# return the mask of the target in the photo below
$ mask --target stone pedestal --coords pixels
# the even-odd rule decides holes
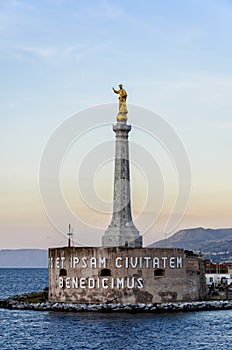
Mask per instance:
[[[129,155],[128,134],[131,129],[131,125],[126,125],[126,119],[119,121],[113,127],[113,129],[116,134],[115,151],[115,164],[114,187],[113,213],[111,222],[102,239],[102,243],[103,247],[127,246],[130,247],[142,247],[142,239],[132,220],[131,211],[130,188],[130,172]]]

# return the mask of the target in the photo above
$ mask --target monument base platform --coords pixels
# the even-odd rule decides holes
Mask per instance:
[[[206,287],[204,269],[204,261],[201,256],[179,249],[145,248],[114,247],[110,248],[102,247],[99,248],[95,247],[81,248],[77,247],[65,247],[63,248],[53,248],[49,249],[49,301],[53,302],[97,304],[118,303],[126,304],[178,302],[200,300],[204,299],[206,295]]]

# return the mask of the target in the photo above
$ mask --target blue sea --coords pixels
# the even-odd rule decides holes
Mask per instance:
[[[200,349],[205,350],[232,349],[232,310],[168,314],[133,314],[125,313],[121,314],[77,313],[49,312],[36,311],[8,310],[0,309],[0,350],[24,349],[33,350],[45,350],[49,349],[62,350],[86,350],[90,349],[105,350],[130,350],[155,349],[159,350]],[[14,294],[41,290],[48,285],[47,269],[0,269],[0,298],[4,298]]]

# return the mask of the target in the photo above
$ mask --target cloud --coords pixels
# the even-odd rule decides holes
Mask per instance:
[[[217,125],[220,129],[227,130],[232,130],[232,122],[219,122]]]
[[[48,46],[29,46],[27,47],[19,47],[13,48],[13,52],[20,57],[26,56],[28,55],[43,59],[66,58],[76,58],[81,59],[84,55],[85,48],[84,48],[80,46],[68,46],[64,47]]]
[[[86,9],[88,16],[99,18],[114,19],[121,19],[125,18],[125,13],[122,7],[120,7],[114,3],[109,1],[101,1],[103,2],[98,2],[98,6],[95,7],[91,6],[91,8]]]
[[[21,52],[21,53],[30,54],[34,56],[42,57],[52,57],[57,56],[59,52],[56,48],[52,47],[25,47],[23,48],[17,48],[14,50]]]
[[[95,45],[91,45],[88,43],[78,45],[58,46],[49,45],[45,46],[27,46],[15,47],[2,50],[2,54],[13,57],[17,59],[22,59],[27,56],[31,56],[36,58],[45,60],[56,59],[71,59],[80,60],[89,55],[93,55],[93,54],[97,55],[97,53],[107,52],[111,49],[111,44],[106,42],[104,43],[96,43]]]

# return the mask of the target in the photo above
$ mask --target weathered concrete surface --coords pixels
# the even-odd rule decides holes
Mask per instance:
[[[119,122],[113,126],[113,129],[116,134],[115,151],[114,187],[113,210],[111,223],[110,224],[102,238],[102,243],[103,247],[117,247],[126,245],[130,247],[142,247],[142,237],[132,221],[131,207],[130,184],[130,175],[129,150],[128,135],[131,129],[131,125],[127,125],[125,120],[124,122]]]
[[[124,304],[154,303],[177,302],[184,301],[203,300],[206,295],[206,289],[204,271],[204,266],[202,258],[179,249],[145,248],[121,248],[117,247],[109,248],[86,248],[66,247],[64,248],[55,248],[49,249],[49,301],[54,302],[103,304],[107,303]]]

